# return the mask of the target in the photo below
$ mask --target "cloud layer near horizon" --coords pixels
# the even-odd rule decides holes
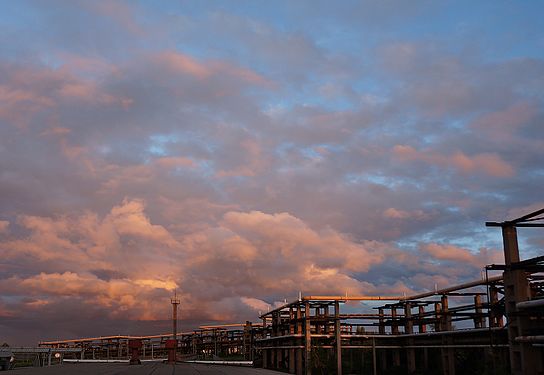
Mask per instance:
[[[484,221],[508,219],[542,207],[543,96],[544,81],[543,36],[529,4],[512,13],[505,6],[479,5],[474,12],[499,14],[482,23],[464,19],[464,13],[424,2],[402,9],[403,3],[386,2],[343,5],[330,11],[327,4],[260,4],[261,8],[229,4],[225,6],[160,4],[153,8],[130,2],[59,1],[53,6],[27,1],[0,5],[0,42],[7,47],[0,50],[0,324],[5,342],[32,344],[39,339],[115,333],[156,333],[168,330],[169,299],[175,289],[181,296],[183,326],[189,328],[203,322],[255,320],[259,311],[298,294],[394,294],[414,292],[477,278],[484,264],[502,262],[499,233],[483,228]],[[521,233],[523,256],[534,256],[544,244],[532,231]],[[420,22],[432,15],[448,29]],[[506,24],[519,33],[502,34]],[[506,53],[505,42],[519,47]]]

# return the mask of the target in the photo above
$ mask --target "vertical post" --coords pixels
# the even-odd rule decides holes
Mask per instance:
[[[277,370],[277,363],[276,359],[277,349],[273,348],[269,350],[270,356],[271,356],[270,361],[272,368],[276,368]],[[273,337],[277,336],[277,327],[276,314],[272,312],[272,329],[271,336]]]
[[[474,327],[477,328],[482,328],[486,325],[485,324],[483,320],[482,309],[482,300],[481,295],[478,294],[474,296],[475,313],[474,322]]]
[[[296,375],[303,375],[303,348],[296,348]],[[301,335],[303,331],[302,323],[301,319],[302,319],[301,305],[299,304],[296,309],[296,331],[297,335]],[[302,339],[297,337],[297,345],[302,345]]]
[[[443,371],[444,375],[455,375],[455,361],[454,348],[448,347],[441,349]],[[449,312],[448,299],[447,295],[443,295],[441,298],[441,308],[440,325],[442,331],[451,331],[452,329],[451,316]],[[445,337],[443,339],[443,344],[451,344],[452,340],[451,336]]]
[[[410,302],[406,302],[404,306],[405,322],[405,333],[408,334],[412,334],[413,332],[413,325],[411,309],[411,304]]]
[[[441,298],[442,310],[442,330],[447,331],[453,330],[452,329],[452,327],[451,316],[448,310],[449,309],[448,304],[448,299],[447,295],[443,295]]]
[[[412,306],[408,300],[404,305],[405,325],[405,334],[413,334],[413,325],[412,314],[411,310]],[[409,347],[406,351],[406,361],[408,370],[410,373],[415,372],[416,368],[415,349]],[[413,346],[413,339],[409,338],[408,341],[409,346]]]
[[[294,374],[296,373],[295,360],[295,349],[291,347],[288,351],[289,373]],[[296,327],[295,316],[294,311],[292,305],[289,309],[289,334],[292,335],[296,333],[296,332],[295,325]],[[294,339],[292,340],[291,341],[293,346],[297,345],[296,344],[296,340]]]
[[[339,302],[338,299],[335,303],[334,311],[335,315],[335,332],[336,350],[337,372],[338,375],[342,375],[342,345],[341,330],[340,311]]]
[[[305,357],[304,362],[305,360],[305,369],[306,375],[311,375],[311,365],[310,361],[311,349],[311,331],[310,310],[310,306],[309,301],[305,301],[305,316],[304,318],[305,328],[304,332],[305,336]]]
[[[375,339],[376,338],[372,337],[372,348],[373,366],[373,375],[377,375],[377,361],[376,350]]]
[[[542,372],[544,366],[542,361],[541,354],[531,343],[517,342],[516,337],[523,335],[526,326],[530,325],[529,319],[519,314],[516,305],[516,303],[528,300],[531,298],[529,283],[524,269],[510,269],[512,264],[520,261],[516,227],[511,224],[502,226],[503,243],[506,268],[503,274],[503,278],[505,294],[505,308],[508,321],[508,336],[510,352],[511,372],[514,375],[529,375],[538,374]]]
[[[491,327],[503,327],[503,317],[498,311],[497,307],[499,303],[498,292],[498,288],[494,285],[492,285],[489,290],[490,294],[490,321],[489,323]]]
[[[392,306],[391,309],[391,315],[392,333],[394,335],[398,335],[399,333],[399,329],[397,317],[397,310],[395,306]]]
[[[418,309],[419,330],[419,333],[426,333],[426,325],[424,321],[425,307],[422,305],[420,305]]]
[[[434,313],[435,311],[434,318],[434,328],[435,332],[441,331],[441,305],[439,302],[435,302],[434,307]]]
[[[398,335],[400,334],[399,329],[399,324],[397,316],[397,309],[395,305],[391,306],[391,314],[392,334],[394,335]],[[394,366],[398,367],[399,365],[400,367],[400,349],[396,348],[392,349],[393,361]]]
[[[264,369],[268,368],[268,350],[266,350],[263,346],[262,350],[263,366]],[[264,338],[266,338],[266,334],[267,322],[266,317],[263,316],[262,320],[263,322],[263,332]]]
[[[384,315],[384,311],[383,307],[381,307],[378,309],[379,319],[379,333],[380,335],[384,335],[385,333],[385,326]]]
[[[325,334],[329,334],[330,333],[329,326],[329,321],[328,319],[324,319],[325,323],[324,324],[324,332]],[[329,305],[326,305],[323,309],[323,316],[326,318],[330,317],[329,316]]]

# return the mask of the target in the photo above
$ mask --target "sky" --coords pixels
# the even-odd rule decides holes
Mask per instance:
[[[540,1],[146,1],[1,1],[0,6],[0,341],[15,345],[33,345],[42,340],[116,334],[156,334],[170,331],[171,295],[180,296],[180,327],[191,330],[200,324],[258,321],[259,313],[301,294],[398,295],[430,290],[480,278],[484,265],[503,262],[500,229],[485,227],[484,222],[511,219],[544,207],[544,30],[541,20],[543,5]],[[539,229],[519,229],[522,259],[542,254],[544,240]]]

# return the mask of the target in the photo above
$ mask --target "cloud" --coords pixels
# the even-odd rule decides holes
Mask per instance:
[[[123,235],[127,235],[146,239],[170,246],[175,246],[177,242],[166,229],[159,225],[155,225],[151,224],[148,218],[143,214],[144,206],[143,200],[131,200],[125,199],[122,205],[113,207],[106,220],[111,221],[118,234]]]
[[[492,153],[485,153],[469,156],[460,151],[456,151],[453,155],[444,155],[437,152],[429,151],[419,151],[410,146],[404,145],[396,145],[393,149],[394,158],[402,162],[422,161],[431,165],[443,166],[452,168],[462,173],[478,174],[483,173],[493,177],[499,177],[504,178],[514,176],[515,172],[513,166],[501,159],[499,155]]]
[[[1,220],[0,221],[0,233],[7,233],[9,229],[9,225],[10,225],[9,221]]]
[[[412,211],[413,212],[401,210],[390,207],[383,212],[383,216],[387,218],[396,219],[419,219],[419,220],[427,218],[429,216],[420,210]]]
[[[467,249],[452,245],[430,243],[423,245],[420,249],[424,254],[429,255],[433,258],[439,261],[451,261],[458,262],[461,264],[472,265],[478,267],[482,267],[488,264],[495,263],[503,263],[503,255],[501,251],[482,248],[479,249],[478,253],[473,253]]]
[[[7,22],[0,21],[0,209],[1,286],[10,296],[0,298],[1,328],[8,340],[33,345],[39,338],[119,333],[157,333],[169,330],[170,296],[176,290],[183,304],[182,324],[188,329],[203,322],[255,320],[257,311],[306,293],[394,294],[424,290],[479,278],[482,265],[501,261],[500,233],[483,227],[486,220],[507,220],[541,208],[542,174],[544,63],[535,31],[540,29],[537,9],[512,14],[507,6],[479,7],[474,14],[497,14],[483,26],[440,5],[294,3],[282,8],[271,2],[262,5],[259,12],[233,4],[220,9],[179,3],[167,7],[125,2],[104,5],[60,1],[52,7],[38,2],[15,2],[3,8]],[[522,258],[535,255],[542,246],[538,232],[520,231]]]

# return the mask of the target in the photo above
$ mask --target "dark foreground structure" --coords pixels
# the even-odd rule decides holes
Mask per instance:
[[[141,365],[130,366],[126,364],[114,363],[89,363],[67,364],[56,366],[41,368],[32,368],[15,370],[14,374],[19,375],[110,375],[182,375],[268,375],[279,374],[276,372],[268,370],[230,366],[214,366],[198,364],[181,364],[171,365],[160,362],[148,362]]]
[[[495,374],[532,375],[544,374],[544,256],[520,261],[516,227],[543,227],[543,209],[514,220],[498,223],[486,223],[487,226],[501,228],[504,241],[505,264],[487,266],[485,276],[480,280],[411,296],[306,296],[261,315],[262,324],[256,325],[249,322],[243,325],[210,326],[191,332],[178,334],[174,346],[177,357],[220,358],[252,360],[255,366],[296,374],[446,374]],[[50,351],[43,361],[50,361],[55,350],[79,350],[79,352],[61,354],[77,358],[129,358],[129,342],[141,342],[141,348],[136,350],[142,358],[167,358],[167,339],[177,336],[174,327],[174,334],[138,337],[116,336],[40,343],[41,347]],[[359,307],[352,306],[351,301],[364,301],[371,311],[361,312]],[[494,277],[488,274],[502,272]]]

